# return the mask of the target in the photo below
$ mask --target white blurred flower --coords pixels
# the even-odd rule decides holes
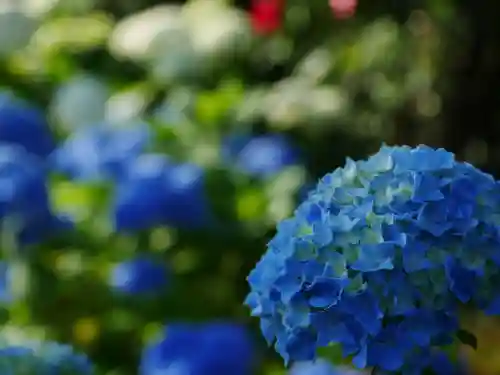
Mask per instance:
[[[256,88],[252,89],[250,88],[246,90],[246,91],[236,111],[236,116],[237,122],[242,123],[251,123],[257,120],[263,115],[267,91],[263,88]]]
[[[183,13],[195,50],[206,58],[221,58],[224,54],[229,55],[244,51],[250,47],[252,34],[248,20],[242,12],[225,4],[220,1],[214,0],[196,0],[189,3],[183,9]]]
[[[310,118],[314,120],[328,120],[337,117],[344,112],[348,103],[347,96],[340,88],[332,85],[326,86],[325,84],[312,89],[307,96],[309,107]]]
[[[191,39],[186,30],[170,30],[161,32],[154,38],[150,44],[149,52],[150,60],[148,65],[153,79],[158,83],[169,84],[179,79],[195,77],[202,73],[202,69],[205,63],[200,56],[195,50]]]
[[[47,12],[52,9],[59,0],[0,0],[0,12],[9,11],[16,11],[35,17],[43,16]]]
[[[29,341],[26,334],[20,327],[9,324],[7,324],[0,330],[0,334],[1,338],[0,340],[2,345],[22,345]]]
[[[132,121],[140,118],[150,99],[150,96],[145,88],[141,87],[133,87],[135,88],[125,90],[117,93],[110,97],[105,106],[105,117],[107,122],[123,122]]]
[[[0,55],[5,56],[22,49],[28,45],[33,35],[38,27],[39,23],[35,15],[29,13],[24,3],[11,0],[0,0]]]
[[[182,7],[173,5],[162,5],[150,8],[141,12],[135,13],[119,22],[113,31],[109,39],[109,48],[112,53],[118,57],[139,61],[147,61],[151,56],[151,52],[154,53],[158,51],[151,51],[151,44],[156,37],[161,33],[165,34],[172,33],[175,35],[184,30],[184,23],[181,14]]]
[[[40,344],[40,340],[43,340],[46,336],[45,329],[39,327],[31,326],[25,326],[21,327],[12,323],[6,323],[0,330],[0,346],[21,346],[30,347],[34,349],[38,349]]]
[[[323,85],[319,86],[314,85],[307,79],[295,77],[286,79],[280,82],[274,86],[265,98],[263,110],[265,117],[276,127],[288,128],[305,124],[311,121],[321,121],[334,119],[342,114],[348,103],[347,97],[339,87]]]
[[[107,85],[96,77],[88,75],[77,75],[58,88],[52,100],[51,106],[51,114],[65,129],[71,129],[82,126],[99,122],[105,120],[106,106],[106,102],[109,96],[109,91]]]
[[[319,48],[314,50],[305,56],[301,62],[298,65],[296,69],[296,74],[300,76],[308,79],[312,82],[319,82],[326,77],[332,67],[334,63],[332,53],[328,49],[324,48]]]
[[[266,118],[273,124],[283,127],[292,127],[298,125],[305,120],[305,116],[308,110],[308,106],[306,98],[308,86],[303,80],[293,79],[286,79],[276,84],[269,92],[265,98],[263,110]]]
[[[152,77],[157,83],[169,84],[179,79],[192,77],[200,73],[203,63],[199,55],[195,50],[190,33],[187,28],[185,20],[182,14],[182,6],[165,5],[156,6],[142,12],[134,14],[120,22],[115,28],[109,40],[109,47],[111,52],[118,57],[124,58],[145,64],[149,69]]]
[[[240,11],[212,0],[196,0],[182,7],[170,5],[156,6],[126,18],[116,26],[109,40],[109,49],[115,56],[132,60],[145,64],[150,70],[152,78],[160,84],[169,84],[181,79],[191,80],[209,71],[214,61],[220,63],[220,59],[239,53],[249,48],[252,34],[246,17]]]
[[[0,8],[8,8],[17,10],[35,17],[41,17],[55,8],[57,8],[65,14],[72,13],[81,13],[90,11],[94,6],[97,0],[0,0]]]

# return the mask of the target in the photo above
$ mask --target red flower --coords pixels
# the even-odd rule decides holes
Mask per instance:
[[[329,4],[333,12],[335,17],[339,19],[346,19],[351,17],[355,14],[357,6],[357,0],[329,0]]]
[[[251,21],[255,32],[259,34],[268,34],[272,33],[281,27],[282,23],[282,16],[284,9],[284,0],[252,0],[251,15]]]

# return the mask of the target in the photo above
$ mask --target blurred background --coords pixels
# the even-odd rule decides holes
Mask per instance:
[[[346,157],[360,159],[379,149],[380,143],[439,146],[499,177],[500,171],[500,9],[495,2],[455,0],[251,0],[247,1],[203,0],[177,1],[139,0],[0,0],[0,141],[8,145],[0,150],[0,213],[2,218],[1,317],[9,334],[48,338],[70,344],[90,356],[99,375],[215,375],[286,374],[284,364],[265,344],[256,321],[242,304],[248,290],[245,278],[262,255],[278,221],[288,216],[320,176],[343,164]],[[480,341],[476,353],[464,352],[475,375],[492,375],[500,373],[500,324],[475,315],[466,319]],[[204,365],[187,373],[177,363],[176,355]],[[175,336],[176,328],[191,327],[191,336]],[[205,352],[207,359],[191,354],[192,350]]]

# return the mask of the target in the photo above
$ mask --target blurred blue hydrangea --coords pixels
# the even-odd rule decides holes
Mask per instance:
[[[497,250],[499,246],[500,185],[490,176],[465,163],[455,161],[453,154],[441,149],[435,150],[425,146],[415,148],[383,146],[379,152],[365,161],[355,162],[348,159],[344,168],[340,168],[322,178],[316,188],[298,208],[293,217],[279,224],[276,236],[271,240],[267,251],[249,276],[251,291],[246,300],[254,316],[260,317],[262,333],[286,361],[304,361],[314,359],[318,348],[336,343],[341,345],[345,355],[352,355],[354,364],[359,368],[372,367],[387,371],[417,374],[430,365],[434,349],[450,344],[458,330],[457,311],[459,304],[469,302],[488,313],[500,313],[498,287],[500,257]]]
[[[141,156],[129,164],[123,180],[118,184],[112,206],[115,225],[118,231],[127,231],[144,229],[159,225],[167,225],[179,228],[201,228],[211,221],[211,212],[205,186],[204,170],[197,165],[186,163],[180,164],[172,162],[165,155],[146,154]]]
[[[126,294],[132,295],[157,293],[163,291],[168,282],[168,274],[165,265],[147,256],[139,256],[139,257],[116,264],[111,271],[110,284],[116,291]]]
[[[116,228],[119,231],[140,230],[155,226],[162,223],[164,208],[163,202],[164,198],[164,188],[166,171],[170,168],[170,161],[166,156],[157,154],[147,154],[139,157],[128,165],[124,180],[117,185],[112,204],[112,211]]]
[[[255,355],[252,341],[244,327],[236,324],[222,323],[194,324],[174,324],[167,327],[160,340],[152,343],[145,348],[142,358],[139,371],[139,375],[153,375],[163,373],[179,375],[250,375],[255,365]]]
[[[61,220],[52,214],[46,184],[47,171],[41,159],[27,152],[20,146],[9,144],[2,144],[0,148],[0,217],[3,221],[4,230],[16,234],[16,239],[23,244],[32,243],[61,227]]]
[[[301,161],[301,154],[299,150],[287,137],[282,134],[270,134],[252,137],[253,136],[236,134],[226,137],[223,141],[221,154],[224,160],[237,168],[241,171],[250,175],[258,177],[267,177],[272,176],[280,172],[285,168],[290,166],[299,164]]]
[[[0,342],[0,374],[5,375],[36,374],[37,375],[90,375],[93,373],[91,363],[85,355],[75,353],[71,346],[49,341],[33,341],[25,342],[21,345],[17,345],[9,344],[8,340],[1,339]]]
[[[334,367],[332,364],[327,361],[322,359],[317,359],[319,360],[304,362],[298,362],[293,365],[289,372],[289,375],[359,375],[363,374],[360,371],[349,369],[345,367],[341,366]]]
[[[4,261],[0,261],[0,303],[9,303],[12,301],[13,297],[11,291],[9,277],[10,277],[9,272],[9,263],[8,263]]]
[[[57,234],[74,229],[74,221],[69,216],[62,214],[57,214],[47,211],[47,212],[29,225],[25,226],[18,236],[19,244],[25,246],[34,245],[51,236]]]
[[[177,227],[188,228],[201,228],[211,221],[211,212],[205,184],[205,172],[203,168],[197,165],[189,163],[175,164],[168,171],[166,175],[165,205],[166,209],[164,213],[165,217],[165,224]]]
[[[147,149],[150,144],[152,135],[147,124],[139,123],[131,125],[125,125],[121,127],[104,124],[81,128],[72,133],[68,138],[51,156],[52,166],[55,170],[67,175],[73,179],[83,181],[100,181],[108,179],[118,179],[122,177],[127,165]]]
[[[43,158],[47,156],[54,150],[55,143],[43,113],[36,108],[30,106],[23,101],[3,92],[0,96],[0,142],[16,144],[23,147],[29,152]]]

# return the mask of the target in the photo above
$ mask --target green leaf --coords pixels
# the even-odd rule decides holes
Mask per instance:
[[[243,84],[235,80],[229,80],[224,82],[214,91],[206,91],[199,93],[195,105],[195,115],[197,120],[201,123],[213,129],[220,129],[224,125],[224,121],[239,104],[243,98],[244,92]]]
[[[457,331],[456,336],[461,343],[469,346],[475,350],[477,350],[478,341],[476,336],[472,333],[466,330],[462,329],[461,329]]]
[[[235,184],[232,182],[231,177],[228,172],[222,169],[209,168],[206,172],[205,185],[212,208],[216,216],[224,222],[235,222],[237,215],[235,211],[237,196],[237,190]]]
[[[345,363],[342,353],[342,349],[340,345],[336,344],[331,344],[326,347],[323,347],[319,349],[319,353],[318,353],[320,357],[325,359],[336,365]]]
[[[70,48],[73,50],[84,51],[104,44],[113,27],[113,20],[105,14],[96,12],[85,16],[73,17],[61,17],[53,19],[43,24],[37,31],[34,37],[35,38],[37,47],[45,51],[49,51],[60,54],[60,48]]]

